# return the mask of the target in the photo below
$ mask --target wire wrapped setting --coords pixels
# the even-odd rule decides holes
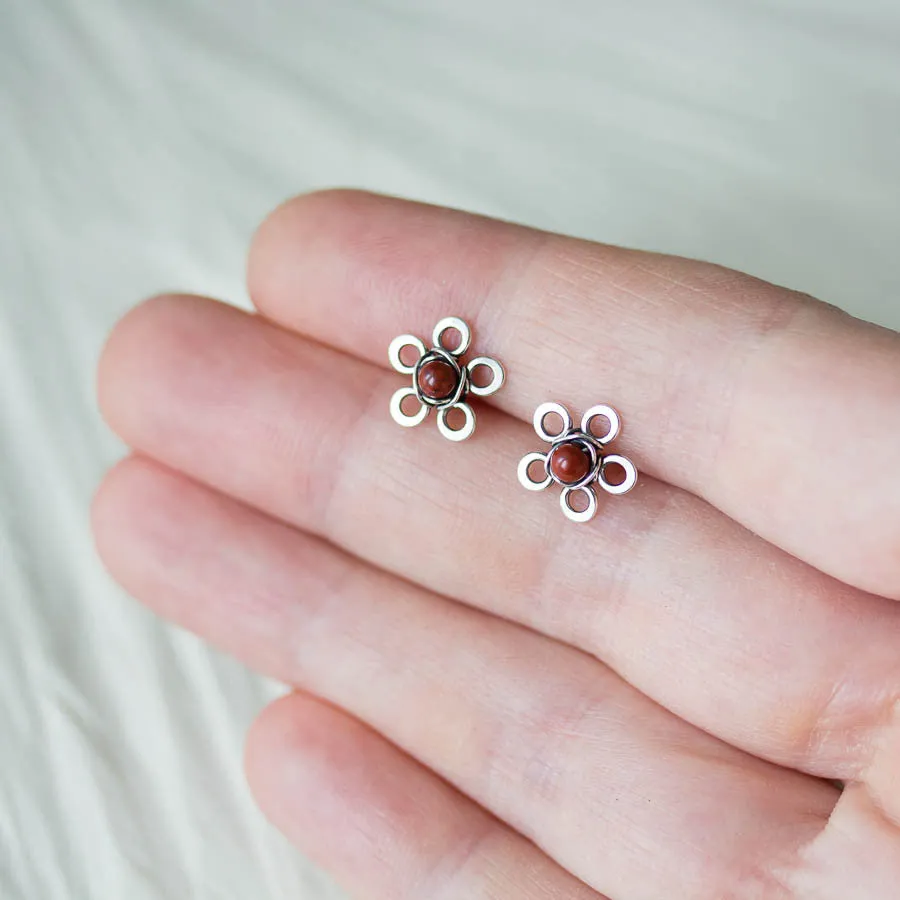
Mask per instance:
[[[554,482],[563,487],[559,502],[566,517],[575,522],[587,522],[595,517],[598,505],[594,485],[599,484],[602,489],[615,495],[627,493],[636,485],[638,475],[636,467],[627,457],[605,452],[621,431],[621,421],[616,411],[607,405],[596,405],[587,410],[582,419],[580,427],[576,427],[568,410],[559,403],[547,402],[538,406],[533,417],[534,430],[541,439],[551,444],[549,451],[527,453],[518,464],[518,479],[527,490],[542,491]],[[605,475],[609,465],[619,465],[626,472],[622,483],[611,483]],[[610,423],[606,433],[600,437],[591,430],[591,423],[598,418],[604,418]],[[563,423],[560,431],[554,434],[547,430],[546,419],[553,414],[558,415]],[[587,504],[584,510],[576,510],[571,503],[579,492],[585,495]],[[529,471],[536,462],[543,465],[543,478],[533,480]]]
[[[405,427],[413,427],[425,420],[432,409],[437,410],[437,426],[440,433],[450,441],[463,441],[474,433],[476,422],[475,412],[466,401],[469,395],[484,397],[495,393],[504,384],[505,374],[500,363],[489,357],[477,357],[464,364],[460,360],[471,344],[471,329],[461,318],[448,317],[438,321],[433,333],[433,346],[429,350],[417,336],[407,334],[398,336],[390,344],[388,354],[392,367],[401,374],[412,375],[412,385],[398,389],[390,400],[390,413],[395,422]],[[489,383],[483,386],[474,385],[472,375],[477,367],[489,368],[492,377]],[[465,415],[465,422],[459,430],[451,428],[448,421],[449,412],[457,408]],[[458,345],[451,349],[444,341],[445,332],[456,330],[460,337]],[[416,353],[415,362],[404,363],[400,355],[406,347],[412,347]],[[403,403],[413,396],[419,405],[413,413],[403,412]]]

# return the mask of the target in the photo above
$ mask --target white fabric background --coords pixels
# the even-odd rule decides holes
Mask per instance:
[[[113,320],[145,294],[176,287],[244,301],[243,260],[247,240],[265,211],[291,193],[336,184],[361,186],[474,209],[600,239],[710,258],[822,296],[868,318],[900,327],[897,237],[900,146],[900,8],[895,0],[436,0],[1,0],[0,5],[0,816],[0,894],[9,900],[211,898],[331,898],[340,894],[266,825],[251,804],[240,773],[242,732],[274,688],[144,612],[109,582],[92,554],[86,508],[101,471],[122,451],[97,419],[92,390],[94,359]]]

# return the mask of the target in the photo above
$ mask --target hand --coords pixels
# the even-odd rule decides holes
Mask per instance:
[[[136,453],[109,473],[94,506],[95,538],[114,577],[150,607],[298,690],[264,712],[248,738],[247,775],[260,806],[279,828],[363,900],[594,898],[884,900],[900,897],[900,384],[900,337],[805,297],[708,264],[596,245],[445,210],[352,192],[328,192],[295,199],[270,216],[252,244],[248,285],[259,316],[198,297],[163,297],[144,303],[118,324],[100,363],[100,398],[107,420]],[[449,444],[431,425],[407,432],[391,422],[387,401],[403,380],[387,367],[386,347],[398,333],[426,334],[446,314],[470,321],[478,350],[504,362],[508,384],[487,403],[477,400],[478,432],[467,444]],[[537,403],[560,400],[575,409],[608,402],[624,416],[618,448],[639,465],[640,485],[627,497],[606,497],[589,526],[565,521],[555,496],[524,492],[515,478],[518,459],[538,444],[529,420]]]

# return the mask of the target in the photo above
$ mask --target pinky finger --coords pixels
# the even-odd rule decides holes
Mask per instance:
[[[601,896],[565,871],[519,834],[506,826],[363,724],[335,708],[304,694],[291,694],[268,707],[253,726],[248,741],[246,767],[251,788],[265,815],[302,851],[327,870],[358,900],[446,900],[462,897],[475,900],[604,900]]]

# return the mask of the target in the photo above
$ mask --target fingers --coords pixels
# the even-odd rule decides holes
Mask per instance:
[[[862,785],[848,788],[843,794],[834,811],[827,828],[802,853],[802,864],[784,879],[793,897],[821,900],[880,900],[896,896],[900,866],[900,821],[890,820]]]
[[[332,873],[351,894],[361,900],[512,900],[602,900],[599,895],[556,865],[538,849],[365,726],[340,711],[307,695],[293,694],[271,705],[255,723],[248,741],[247,776],[259,804],[271,821],[300,849]]]
[[[875,592],[900,598],[900,471],[896,464],[896,436],[900,431],[900,337],[852,319],[831,308],[748,277],[710,265],[561,238],[456,212],[355,192],[325,192],[295,199],[278,210],[261,228],[251,254],[249,280],[254,301],[265,316],[384,366],[388,341],[402,332],[429,336],[436,320],[453,313],[473,324],[477,352],[498,357],[510,373],[506,387],[491,400],[527,422],[538,403],[556,399],[583,409],[597,402],[611,403],[626,419],[622,443],[645,471],[699,494],[758,533],[839,578]]]
[[[105,414],[127,442],[164,462],[289,522],[322,535],[357,555],[443,594],[522,623],[595,654],[649,696],[706,730],[761,756],[826,777],[893,783],[897,771],[887,761],[899,745],[889,716],[900,691],[900,607],[835,582],[755,537],[690,495],[647,478],[627,499],[610,498],[590,528],[565,527],[553,497],[526,495],[503,463],[519,453],[531,430],[524,424],[484,407],[482,439],[460,446],[448,444],[426,424],[413,441],[390,421],[384,409],[391,375],[210,301],[169,299],[148,304],[120,325],[103,358],[101,394]]]
[[[664,711],[591,658],[537,634],[438,597],[367,565],[153,464],[139,460],[120,467],[106,483],[95,506],[95,528],[101,553],[116,579],[153,609],[199,632],[275,676],[309,690],[357,716],[530,839],[571,873],[610,897],[718,900],[723,896],[778,896],[775,871],[792,870],[797,852],[821,830],[837,795],[831,786],[743,755]]]

